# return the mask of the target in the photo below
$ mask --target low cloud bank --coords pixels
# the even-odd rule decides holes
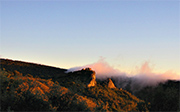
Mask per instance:
[[[75,67],[68,69],[68,73],[69,72],[80,70],[83,68],[85,68],[89,67],[93,69],[96,73],[97,80],[98,79],[103,80],[107,78],[112,78],[115,82],[116,86],[123,88],[130,84],[132,90],[133,89],[141,89],[142,87],[149,86],[155,86],[161,82],[165,82],[167,80],[180,80],[180,75],[177,74],[172,71],[168,71],[163,73],[154,73],[152,69],[149,65],[149,62],[144,62],[140,68],[137,68],[137,73],[135,74],[130,74],[123,72],[122,72],[119,70],[115,69],[107,63],[104,59],[101,59],[95,63],[79,67]]]
[[[71,72],[83,69],[83,68],[87,68],[88,67],[95,71],[96,72],[96,76],[99,80],[100,79],[108,78],[112,76],[117,76],[126,75],[126,73],[123,73],[116,69],[115,69],[107,63],[104,59],[101,59],[95,63],[86,65],[85,66],[75,67],[68,69],[67,73],[68,72]]]

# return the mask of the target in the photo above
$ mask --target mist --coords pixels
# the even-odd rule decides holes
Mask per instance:
[[[101,58],[101,59],[96,62],[92,64],[90,64],[83,66],[75,67],[68,69],[68,72],[72,72],[74,71],[81,70],[81,69],[89,67],[90,68],[96,72],[96,78],[100,80],[106,80],[104,79],[109,78],[113,79],[113,80],[115,84],[118,88],[124,88],[128,86],[130,86],[131,90],[138,90],[144,87],[149,86],[155,86],[168,80],[180,80],[180,75],[177,74],[170,70],[163,73],[157,73],[153,72],[153,68],[150,65],[148,61],[143,62],[141,66],[140,67],[136,67],[136,73],[134,74],[129,74],[127,73],[114,68],[108,64],[105,60]]]

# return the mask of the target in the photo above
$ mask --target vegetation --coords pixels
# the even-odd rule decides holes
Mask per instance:
[[[112,79],[114,82],[119,82],[115,84],[117,84],[117,87],[121,87],[127,91],[131,93],[137,97],[145,101],[145,102],[149,102],[151,105],[149,109],[151,111],[180,111],[180,81],[174,80],[169,80],[160,83],[155,86],[144,86],[144,87],[139,84],[134,85],[133,83],[134,79],[132,78],[127,78],[123,79],[125,80],[117,81],[118,79],[117,77],[113,77]]]
[[[52,80],[46,79],[36,78],[25,76],[20,76],[9,73],[3,70],[0,70],[1,86],[0,84],[1,90],[0,100],[1,104],[1,111],[6,111],[9,109],[16,111],[47,111],[52,110],[56,111],[61,110],[91,110],[94,108],[93,105],[89,106],[90,104],[94,104],[94,106],[96,106],[94,102],[88,99],[87,98],[73,93],[68,89],[59,85],[57,82],[55,84]]]
[[[168,80],[168,81],[164,83],[160,83],[158,86],[154,87],[147,87],[140,90],[135,93],[134,94],[138,97],[142,99],[151,103],[151,106],[150,111],[179,111],[180,109],[180,81],[176,81]]]
[[[63,111],[124,111],[149,111],[147,110],[156,111],[176,111],[180,110],[179,105],[179,81],[169,81],[156,87],[147,87],[137,92],[132,94],[126,90],[115,88],[109,88],[106,84],[101,81],[97,81],[96,86],[92,87],[87,87],[88,82],[91,80],[91,74],[94,73],[90,70],[84,70],[71,73],[63,73],[67,70],[48,66],[24,62],[1,59],[0,66],[0,80],[0,111]]]
[[[15,61],[7,59],[0,59],[0,64],[1,68],[5,68],[6,71],[10,71],[12,72],[17,71],[23,74],[24,75],[30,74],[34,77],[38,77],[37,76],[44,79],[51,79],[49,78],[55,79],[59,77],[61,77],[67,75],[63,72],[67,71],[66,69],[62,69],[54,67],[38,64],[25,62],[17,61]]]

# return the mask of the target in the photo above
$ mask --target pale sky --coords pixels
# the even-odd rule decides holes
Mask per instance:
[[[76,66],[81,66],[97,62],[102,56],[113,67],[122,71],[129,72],[145,61],[149,61],[152,66],[154,67],[155,71],[160,72],[171,70],[179,74],[180,74],[180,4],[179,0],[159,1],[155,0],[145,1],[140,0],[134,1],[128,0],[130,1],[95,1],[97,0],[79,1],[74,0],[66,1],[57,0],[51,1],[50,0],[44,1],[11,1],[1,0],[1,17],[0,32],[1,30],[0,41],[0,56],[3,58],[8,58],[12,59],[32,62],[54,66],[62,68],[70,68]]]

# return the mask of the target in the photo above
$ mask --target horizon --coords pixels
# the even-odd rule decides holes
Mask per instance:
[[[154,73],[163,73],[168,71],[172,71],[177,74],[180,75],[180,30],[179,1],[66,1],[1,1],[1,31],[1,36],[0,40],[1,46],[0,52],[1,50],[0,58],[6,58],[14,60],[25,61],[68,69],[73,67],[89,65],[98,62],[102,57],[108,65],[123,72],[130,73],[135,72],[137,67],[141,67],[143,63],[148,62],[150,67],[153,68]]]
[[[107,78],[119,77],[124,78],[131,78],[135,79],[140,82],[142,82],[146,85],[150,85],[153,86],[161,82],[165,82],[169,80],[173,80],[180,81],[180,75],[171,70],[163,72],[159,72],[159,73],[154,71],[152,66],[150,66],[150,63],[146,61],[147,62],[142,63],[142,65],[136,67],[134,72],[129,73],[125,71],[121,71],[117,69],[116,69],[112,66],[107,63],[105,59],[101,57],[97,62],[89,64],[82,66],[78,66],[67,69],[67,68],[58,67],[50,65],[39,63],[25,61],[19,60],[15,60],[7,58],[1,58],[0,56],[0,60],[1,59],[23,62],[27,63],[36,64],[44,66],[53,67],[61,69],[63,69],[67,70],[65,73],[77,71],[87,68],[91,68],[96,73],[96,77],[101,80],[103,80]]]

